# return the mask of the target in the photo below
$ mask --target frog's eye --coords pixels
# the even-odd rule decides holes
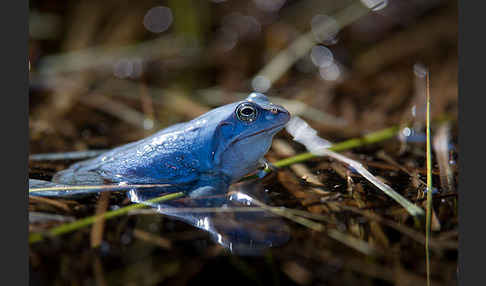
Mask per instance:
[[[239,120],[247,122],[251,122],[256,119],[257,115],[257,110],[252,103],[243,103],[238,106],[236,110],[236,114]]]

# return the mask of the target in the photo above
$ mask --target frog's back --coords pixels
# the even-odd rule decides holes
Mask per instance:
[[[143,184],[188,183],[197,179],[203,162],[199,150],[204,147],[205,142],[201,138],[201,129],[187,123],[181,123],[169,127],[139,141],[134,142],[115,148],[92,159],[76,163],[69,168],[58,173],[54,176],[53,181],[57,183],[68,184],[101,184],[109,182],[125,182],[135,184]]]

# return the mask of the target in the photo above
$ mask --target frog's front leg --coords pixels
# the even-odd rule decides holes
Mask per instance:
[[[190,191],[187,192],[188,196],[193,199],[204,205],[221,205],[227,200],[226,195],[230,184],[230,180],[225,176],[221,174],[206,174],[200,177],[202,178],[193,186]]]

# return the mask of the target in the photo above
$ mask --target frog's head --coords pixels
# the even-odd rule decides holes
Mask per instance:
[[[211,158],[214,166],[218,168],[230,177],[232,181],[236,180],[248,173],[255,170],[258,166],[258,160],[262,158],[270,147],[274,135],[283,128],[290,118],[289,112],[281,106],[272,104],[265,95],[258,93],[251,93],[246,100],[223,106],[217,109],[218,112],[221,116],[213,134]]]

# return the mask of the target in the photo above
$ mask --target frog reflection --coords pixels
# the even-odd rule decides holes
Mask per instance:
[[[263,187],[257,182],[246,182],[231,186],[230,191],[221,200],[217,195],[210,198],[184,198],[168,202],[148,204],[157,212],[187,223],[208,232],[212,240],[226,248],[232,253],[240,255],[261,255],[270,247],[284,245],[289,239],[289,228],[282,218],[260,208],[255,202],[263,202],[267,201]],[[155,194],[147,192],[133,190],[128,193],[129,198],[134,202],[143,202],[156,196]],[[207,204],[214,208],[206,208]]]

